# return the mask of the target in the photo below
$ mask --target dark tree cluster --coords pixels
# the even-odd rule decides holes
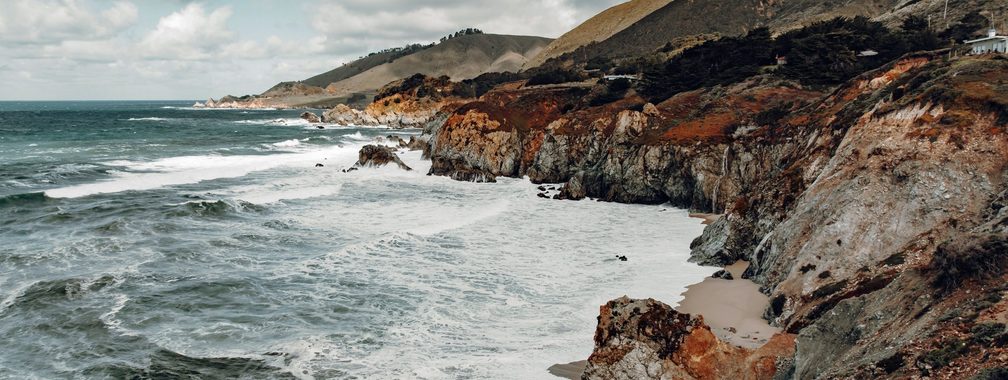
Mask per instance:
[[[609,80],[603,80],[602,86],[602,91],[590,98],[588,105],[594,107],[610,103],[624,98],[627,92],[633,87],[633,83],[629,79],[619,78],[621,79]]]
[[[550,69],[535,70],[527,72],[528,78],[526,85],[530,86],[537,85],[559,84],[564,83],[575,82],[583,80],[581,74],[572,70],[557,68],[548,68]]]
[[[769,28],[758,28],[741,37],[731,37],[714,40],[686,50],[666,62],[645,69],[641,90],[643,94],[656,101],[664,100],[677,93],[714,85],[733,83],[757,74],[761,66],[771,65],[774,61],[774,47]]]
[[[418,52],[434,46],[434,43],[425,45],[421,44],[410,44],[405,46],[385,49],[376,52],[368,53],[367,58],[381,54],[385,54],[390,56],[388,63],[398,58]],[[366,57],[358,57],[362,59]]]
[[[882,24],[863,17],[834,19],[815,23],[806,27],[787,32],[774,39],[767,28],[758,28],[743,36],[722,38],[687,49],[667,61],[644,68],[644,77],[640,91],[652,101],[662,101],[677,93],[705,87],[735,83],[760,73],[763,69],[777,64],[777,57],[786,57],[786,63],[775,70],[773,75],[814,86],[830,86],[840,84],[862,73],[879,67],[909,52],[931,50],[947,46],[946,36],[959,35],[973,28],[977,22],[968,14],[957,26],[963,30],[950,30],[941,36],[930,30],[926,19],[911,17],[904,21],[900,29],[890,29]]]
[[[521,74],[509,72],[492,72],[482,74],[472,79],[463,80],[460,85],[462,93],[467,97],[478,98],[491,90],[499,84],[516,81],[524,79]]]
[[[448,36],[441,37],[440,42],[444,42],[449,40],[455,38],[463,36],[472,35],[485,34],[482,30],[474,28],[467,28],[462,30],[461,30],[452,34],[446,35]]]

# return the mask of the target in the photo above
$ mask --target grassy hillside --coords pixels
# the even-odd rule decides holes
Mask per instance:
[[[554,41],[535,57],[526,64],[524,68],[530,68],[538,66],[550,59],[575,50],[579,47],[590,43],[602,41],[623,30],[658,9],[668,4],[671,0],[633,0],[614,6],[596,15]]]
[[[551,39],[539,37],[486,34],[462,36],[448,40],[437,45],[398,59],[392,62],[376,66],[359,74],[328,85],[327,89],[331,94],[339,95],[376,90],[389,83],[418,73],[436,77],[445,75],[456,81],[473,78],[484,73],[491,72],[518,71],[529,59],[537,54],[550,43]]]
[[[305,84],[324,88],[330,84],[336,82],[346,79],[359,74],[377,66],[391,62],[401,57],[418,52],[429,47],[429,45],[413,45],[402,48],[392,49],[381,52],[373,53],[354,61],[327,72],[314,76],[303,81]]]

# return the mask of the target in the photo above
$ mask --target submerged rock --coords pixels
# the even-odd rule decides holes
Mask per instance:
[[[367,167],[379,167],[394,163],[400,168],[408,171],[412,169],[403,162],[395,153],[395,149],[389,147],[374,145],[366,145],[359,151],[359,159],[354,166],[358,168]]]

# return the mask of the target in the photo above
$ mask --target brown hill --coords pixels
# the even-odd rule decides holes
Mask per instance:
[[[411,45],[401,48],[388,49],[384,51],[373,53],[329,71],[312,77],[302,81],[306,84],[323,88],[332,83],[346,79],[359,74],[377,66],[392,62],[397,59],[420,51],[429,47],[429,45]]]
[[[623,30],[658,9],[668,4],[671,0],[633,0],[609,8],[586,21],[552,42],[545,49],[526,64],[525,68],[537,67],[550,59],[575,50],[579,47],[595,42],[602,41]]]
[[[456,81],[473,78],[481,74],[489,72],[518,71],[529,59],[537,54],[550,43],[551,39],[541,37],[486,34],[478,34],[457,37],[410,55],[402,57],[392,62],[376,66],[362,73],[328,85],[326,90],[336,96],[376,90],[389,83],[418,73],[430,76],[447,76]]]
[[[815,0],[779,0],[775,1],[743,0],[732,2],[716,0],[693,0],[671,2],[601,42],[586,44],[567,54],[562,59],[554,58],[550,65],[565,62],[584,62],[594,57],[616,58],[635,57],[647,55],[670,43],[676,47],[696,42],[698,36],[739,35],[759,26],[766,26],[777,32],[787,31],[816,22],[842,16],[849,17],[864,16],[885,22],[891,26],[899,25],[907,16],[916,15],[934,20],[933,28],[940,30],[962,18],[967,13],[979,10],[990,10],[997,14],[1004,14],[1008,9],[1008,2],[1001,0],[949,0],[948,17],[944,16],[945,0],[841,0],[826,2]]]

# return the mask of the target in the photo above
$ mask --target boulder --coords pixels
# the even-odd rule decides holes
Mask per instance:
[[[622,297],[601,306],[599,320],[595,335],[595,348],[581,379],[761,379],[772,380],[777,373],[779,363],[786,363],[795,353],[795,336],[787,334],[778,334],[771,338],[767,344],[757,349],[748,349],[727,344],[718,340],[702,317],[677,312],[669,306],[653,299],[637,300]]]
[[[320,117],[314,113],[312,112],[308,112],[306,111],[300,115],[300,118],[305,120],[309,122],[310,123],[321,123],[322,121]]]
[[[712,275],[712,278],[728,280],[733,280],[734,278],[730,271],[725,270],[719,270]]]
[[[359,168],[368,167],[379,167],[394,163],[400,168],[408,171],[412,169],[399,159],[395,153],[395,149],[389,147],[376,145],[366,145],[359,151],[359,159],[354,166]]]

